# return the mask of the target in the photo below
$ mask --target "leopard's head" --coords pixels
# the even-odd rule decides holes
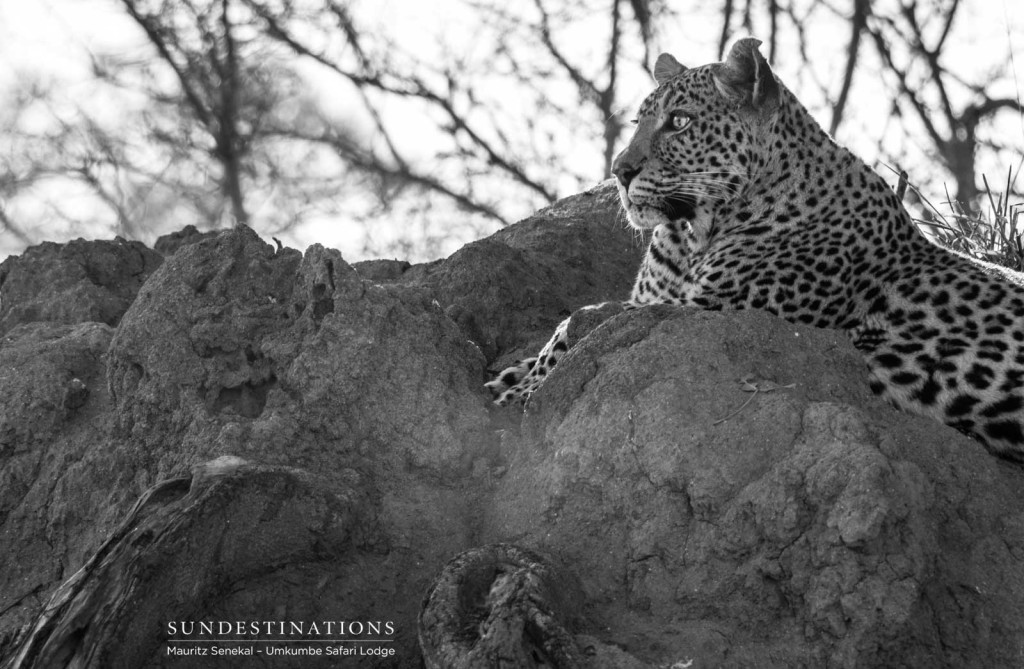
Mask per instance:
[[[747,37],[734,45],[726,61],[689,69],[677,62],[671,55],[663,54],[658,58],[654,73],[658,86],[641,105],[636,122],[636,130],[628,145],[615,159],[612,170],[616,177],[620,197],[631,224],[639,229],[649,229],[670,221],[693,220],[700,212],[735,196],[749,180],[754,165],[763,161],[763,149],[756,140],[760,128],[779,106],[780,88],[768,64],[758,51],[759,40]]]

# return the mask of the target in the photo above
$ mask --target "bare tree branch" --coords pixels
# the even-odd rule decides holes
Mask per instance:
[[[912,3],[901,6],[901,12],[912,30],[912,39],[909,44],[912,50],[924,57],[931,71],[931,82],[936,88],[940,97],[943,112],[947,121],[952,122],[955,117],[950,99],[943,79],[944,69],[939,62],[940,51],[941,47],[929,48],[924,43],[924,36],[922,28],[917,20],[917,2]],[[948,33],[954,19],[956,9],[958,2],[954,0],[953,7],[944,18],[945,22],[943,33],[943,40]]]
[[[237,52],[234,28],[230,21],[231,0],[218,0],[219,15],[215,21],[205,7],[201,8],[194,0],[182,0],[170,5],[165,3],[160,14],[146,13],[140,10],[140,0],[121,0],[130,17],[141,27],[163,62],[174,72],[183,95],[189,107],[213,142],[213,154],[221,166],[221,188],[230,206],[235,223],[244,225],[249,223],[241,180],[245,156],[239,130],[240,120],[239,97],[240,89],[239,72],[241,55]],[[175,10],[189,12],[198,33],[202,47],[189,47],[170,22]]]
[[[937,145],[944,144],[944,139],[932,121],[927,105],[919,99],[917,94],[910,84],[908,74],[895,63],[889,46],[880,30],[872,29],[869,25],[868,32],[873,40],[877,51],[885,64],[892,73],[896,75],[902,97],[909,103],[921,122],[931,139]]]
[[[218,66],[221,74],[220,91],[221,95],[217,142],[217,150],[225,167],[224,180],[227,193],[231,203],[236,225],[248,225],[249,219],[244,202],[241,181],[242,162],[239,154],[240,144],[238,133],[238,114],[237,101],[239,92],[238,69],[238,59],[233,28],[229,16],[230,0],[220,0],[220,17],[224,47],[223,59],[218,61],[215,50],[211,55],[213,63]]]
[[[194,88],[193,81],[171,52],[169,46],[157,24],[151,22],[150,17],[144,15],[138,11],[135,0],[121,0],[128,13],[133,19],[145,32],[150,41],[157,50],[163,60],[172,70],[176,76],[182,91],[192,110],[204,126],[211,127],[214,121],[200,93]]]
[[[251,0],[245,1],[263,21],[268,34],[287,46],[298,55],[307,57],[324,66],[360,88],[368,88],[400,97],[421,99],[433,105],[445,114],[454,132],[463,132],[474,146],[484,153],[488,164],[501,170],[509,175],[518,183],[541,195],[546,201],[551,202],[557,199],[557,194],[544,184],[528,176],[525,171],[493,146],[455,109],[451,99],[431,89],[419,77],[412,75],[398,81],[397,85],[389,83],[381,76],[372,72],[360,73],[350,71],[332,59],[309,48],[291,33],[262,3]],[[425,175],[419,182],[431,182]],[[398,158],[398,151],[393,154]]]
[[[842,120],[852,84],[854,73],[857,70],[861,39],[867,23],[867,19],[870,11],[870,0],[854,0],[854,10],[850,21],[851,35],[847,53],[846,65],[838,99],[833,106],[829,131],[830,135],[835,135]]]
[[[719,40],[717,56],[719,61],[723,61],[728,40],[731,34],[731,19],[733,11],[733,0],[724,0],[724,4],[722,12],[722,29]]]

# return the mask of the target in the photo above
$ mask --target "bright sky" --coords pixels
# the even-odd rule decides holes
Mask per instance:
[[[19,70],[31,69],[59,83],[72,99],[78,89],[87,94],[88,61],[81,56],[85,47],[97,52],[131,49],[138,30],[124,15],[117,0],[0,0],[0,98]],[[954,59],[963,75],[979,77],[989,73],[995,64],[1012,61],[1016,84],[1009,80],[997,94],[1016,98],[1024,87],[1024,3],[1019,0],[965,0],[955,32],[956,38],[943,58]],[[462,19],[465,15],[461,0],[379,0],[360,4],[368,9],[369,29],[376,22],[407,44],[421,42],[426,50],[432,47],[439,32],[468,53],[485,46],[473,43],[478,38]],[[682,62],[695,66],[712,60],[721,20],[699,21],[697,12],[682,12],[686,2],[679,0],[671,4],[680,11],[679,23],[660,27],[662,40]],[[851,100],[846,117],[856,120],[843,128],[838,138],[871,163],[876,147],[865,138],[880,135],[880,129],[888,127],[890,133],[905,134],[898,124],[893,124],[870,92],[873,82],[862,76],[857,95]],[[315,241],[341,249],[348,259],[357,256],[360,243],[345,226],[324,224],[295,231],[283,241],[300,249]],[[814,35],[823,61],[848,39],[843,23],[837,23],[835,33]],[[794,62],[776,62],[776,70],[790,87],[800,92],[800,79],[811,76]],[[335,96],[337,105],[344,104],[344,92],[326,82],[320,89],[327,102]],[[1000,130],[1024,144],[1024,120]],[[1007,164],[981,164],[983,170],[1004,180]],[[580,44],[587,44],[592,28],[581,24],[576,31]],[[0,236],[0,259],[12,251],[9,241]],[[640,100],[650,84],[637,81],[636,103]],[[414,138],[420,130],[415,121],[407,125],[407,138]],[[840,74],[828,71],[816,77],[834,81]],[[767,32],[767,26],[754,26],[754,33]],[[897,0],[876,0],[877,7]],[[401,234],[401,229],[381,234]],[[814,101],[804,100],[814,110]],[[818,117],[825,124],[828,117]]]

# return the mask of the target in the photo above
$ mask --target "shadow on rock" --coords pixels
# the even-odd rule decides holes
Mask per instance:
[[[192,478],[171,479],[151,488],[141,497],[122,524],[85,565],[55,592],[27,635],[18,642],[9,667],[172,667],[191,660],[192,666],[209,666],[192,654],[199,650],[210,651],[210,644],[194,643],[204,635],[195,628],[208,621],[221,648],[252,649],[254,638],[287,638],[294,629],[279,630],[267,613],[276,612],[279,618],[304,621],[303,638],[310,638],[309,624],[340,620],[382,622],[394,612],[372,606],[379,584],[365,578],[366,559],[354,548],[365,531],[366,501],[358,496],[358,473],[338,470],[329,479],[293,469],[253,466],[238,458],[224,457],[197,467]],[[251,649],[247,655],[221,657],[213,662],[219,666],[335,666],[338,659],[256,657]],[[336,631],[327,638],[345,638]]]

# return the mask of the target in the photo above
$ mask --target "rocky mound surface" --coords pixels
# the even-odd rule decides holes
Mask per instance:
[[[1024,473],[943,425],[895,411],[869,394],[862,359],[841,333],[796,326],[762,313],[714,313],[666,308],[582,313],[569,333],[578,343],[523,411],[492,407],[482,385],[492,371],[540,346],[560,319],[586,304],[627,297],[642,245],[622,222],[608,186],[566,200],[434,264],[383,261],[349,264],[333,249],[277,250],[246,229],[207,234],[184,231],[157,243],[158,253],[124,241],[41,245],[0,265],[0,632],[0,666],[15,667],[427,667],[725,667],[1024,666]],[[180,651],[213,642],[258,653],[183,658]],[[321,655],[271,654],[271,648],[320,648]],[[205,639],[186,624],[213,626]]]

